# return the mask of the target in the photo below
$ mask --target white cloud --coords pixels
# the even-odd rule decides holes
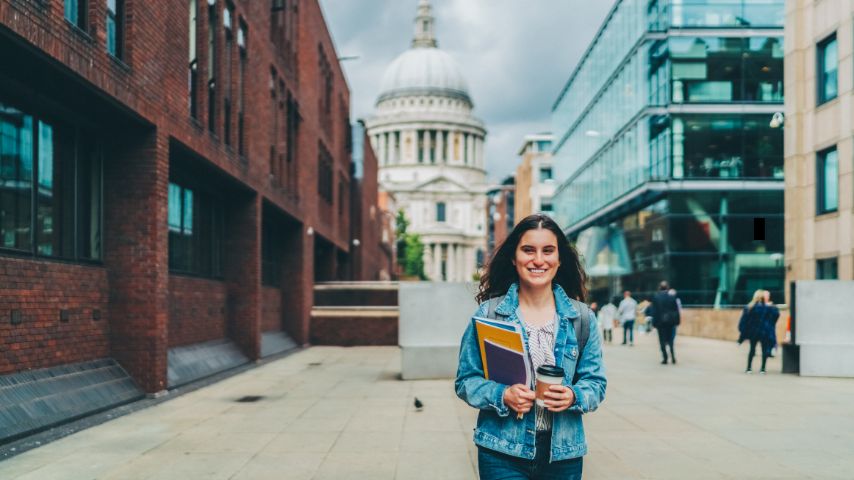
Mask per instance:
[[[552,104],[615,0],[432,0],[439,47],[451,54],[460,65],[467,79],[475,106],[475,115],[484,121],[488,130],[486,155],[489,178],[495,182],[513,171],[519,160],[516,154],[525,134],[546,131],[550,128],[550,113]],[[355,119],[372,114],[382,75],[387,65],[410,45],[417,0],[320,0],[340,56],[361,55],[358,60],[343,62],[350,87]]]

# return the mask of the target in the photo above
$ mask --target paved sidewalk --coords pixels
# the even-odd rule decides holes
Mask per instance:
[[[399,349],[392,347],[341,348],[314,347],[172,400],[73,435],[0,463],[0,478],[5,479],[343,479],[476,479],[476,452],[470,439],[476,412],[455,398],[451,381],[399,381]],[[680,337],[676,340],[679,365],[659,365],[655,336],[639,335],[636,347],[605,345],[609,382],[608,397],[601,409],[585,418],[591,452],[585,459],[585,479],[698,478],[851,478],[854,470],[854,380],[803,378],[775,373],[764,376],[742,374],[747,345]],[[264,396],[258,402],[235,402],[248,394]],[[419,413],[412,406],[415,395],[426,404]],[[769,364],[770,371],[779,372],[779,358]]]

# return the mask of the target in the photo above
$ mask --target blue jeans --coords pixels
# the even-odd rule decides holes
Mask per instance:
[[[633,343],[633,329],[635,321],[633,320],[625,320],[623,327],[623,344],[626,344],[627,340],[627,335],[631,343]]]
[[[550,451],[550,432],[542,434],[537,434],[535,460],[514,457],[478,446],[478,457],[479,479],[484,480],[528,480],[581,480],[582,476],[583,457],[570,459],[549,463]]]

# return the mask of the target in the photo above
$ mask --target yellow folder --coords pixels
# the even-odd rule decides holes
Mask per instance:
[[[484,371],[485,378],[489,379],[488,366],[485,352],[484,341],[487,339],[494,343],[524,354],[527,360],[527,351],[523,337],[520,328],[516,325],[491,319],[483,319],[476,316],[473,320],[475,324]]]

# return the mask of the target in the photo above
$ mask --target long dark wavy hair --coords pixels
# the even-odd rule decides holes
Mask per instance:
[[[552,282],[561,286],[569,297],[584,302],[587,296],[587,291],[586,287],[587,277],[578,254],[556,222],[548,216],[543,214],[535,214],[522,219],[496,250],[485,267],[485,271],[480,281],[479,289],[476,299],[478,303],[505,294],[511,285],[519,280],[518,274],[513,263],[517,247],[524,233],[530,230],[543,228],[549,230],[556,236],[560,265]]]

